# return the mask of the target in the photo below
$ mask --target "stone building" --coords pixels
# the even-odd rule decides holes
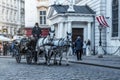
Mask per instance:
[[[25,4],[24,0],[0,0],[0,34],[3,34],[12,36],[18,34],[23,34],[24,32],[23,27],[24,29],[25,23],[25,15],[24,4]]]
[[[94,16],[100,15],[104,15],[106,18],[109,25],[109,27],[107,28],[102,29],[102,45],[106,54],[111,54],[120,55],[120,48],[119,50],[120,44],[120,14],[119,16],[120,10],[120,1],[118,0],[86,0],[88,1],[84,0],[82,0],[76,5],[85,5],[87,4],[90,8],[96,12],[96,15]],[[98,25],[99,25],[97,21],[95,19],[95,47],[97,47],[99,42],[99,30]],[[96,49],[97,51],[97,48]]]
[[[106,19],[110,27],[102,28],[101,36],[102,42],[102,54],[109,54],[120,55],[120,25],[119,27],[120,19],[119,13],[120,9],[120,1],[118,0],[77,0],[77,2],[73,0],[66,0],[69,1],[73,1],[72,3],[68,3],[67,5],[53,3],[53,5],[49,8],[48,17],[49,21],[50,19],[50,24],[54,26],[54,28],[56,31],[56,37],[59,38],[67,36],[65,35],[66,31],[71,32],[73,35],[73,42],[75,38],[75,37],[79,35],[82,37],[83,41],[90,39],[91,43],[91,51],[94,51],[94,54],[99,54],[98,50],[99,46],[100,38],[99,24],[96,19],[96,16],[101,15],[103,15]],[[87,54],[90,55],[91,55],[91,53]]]

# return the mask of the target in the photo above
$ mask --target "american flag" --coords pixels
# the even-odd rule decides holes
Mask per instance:
[[[104,16],[100,15],[101,16],[97,16],[96,18],[100,25],[102,25],[102,27],[109,27],[109,26]]]

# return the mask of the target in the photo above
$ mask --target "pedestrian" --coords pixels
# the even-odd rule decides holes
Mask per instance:
[[[1,41],[0,43],[0,55],[3,55],[1,54],[2,52],[3,47]]]
[[[91,43],[89,39],[88,38],[86,45],[87,46],[86,51],[86,55],[89,56],[90,54],[90,50],[91,52],[90,47]]]
[[[82,60],[82,51],[83,43],[80,37],[79,35],[75,41],[75,47],[77,56],[77,60]]]
[[[15,42],[17,41],[13,40],[13,43],[12,41],[11,45],[12,57],[16,56],[15,55],[14,51],[15,49]]]
[[[72,45],[72,52],[74,56],[75,54],[75,42],[73,42]]]
[[[32,30],[32,34],[35,39],[38,40],[41,36],[41,29],[38,24],[39,23],[35,23],[35,25]]]
[[[5,41],[3,44],[3,54],[4,56],[7,55],[7,43]]]
[[[86,55],[86,41],[84,41],[83,44],[83,55]]]
[[[10,47],[10,42],[7,42],[7,55],[10,55],[11,54]]]

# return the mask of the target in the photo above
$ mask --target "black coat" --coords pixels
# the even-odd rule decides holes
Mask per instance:
[[[32,33],[33,37],[39,37],[41,33],[41,28],[39,27],[34,26],[32,30]]]
[[[82,49],[83,43],[81,39],[77,39],[75,42],[75,49],[77,50],[81,50]]]

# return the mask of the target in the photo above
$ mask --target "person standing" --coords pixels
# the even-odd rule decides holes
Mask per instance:
[[[91,51],[90,47],[91,43],[89,39],[88,40],[86,44],[87,48],[86,49],[86,55],[89,56],[92,54],[90,53]]]
[[[74,56],[75,54],[75,42],[73,42],[72,45],[72,52]]]
[[[3,44],[3,55],[6,56],[7,54],[7,43],[5,41]]]
[[[79,35],[75,41],[75,47],[77,56],[77,60],[82,60],[82,49],[83,43],[80,37]]]
[[[1,41],[0,43],[0,55],[3,55],[1,54],[2,52],[3,47]]]
[[[86,41],[84,41],[83,44],[83,55],[86,55],[86,49],[87,45],[86,47]]]
[[[32,30],[32,34],[35,39],[38,40],[40,38],[41,34],[41,29],[38,24],[39,23],[35,23],[35,25]]]

